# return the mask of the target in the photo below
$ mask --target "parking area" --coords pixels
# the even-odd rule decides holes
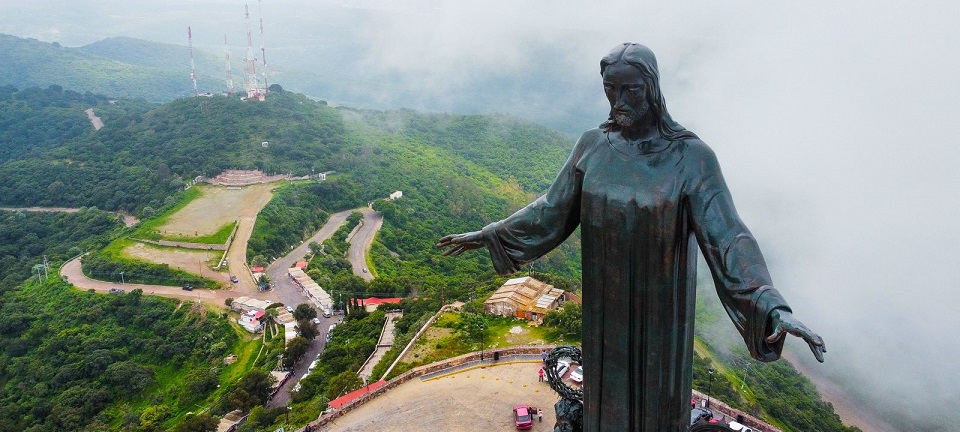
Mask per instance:
[[[320,431],[393,431],[430,430],[465,431],[494,430],[498,431],[515,430],[512,408],[518,403],[541,408],[544,414],[542,422],[534,421],[533,431],[551,431],[555,420],[553,405],[559,399],[546,382],[539,382],[538,371],[541,365],[539,361],[517,363],[506,363],[465,370],[426,381],[415,378],[389,391],[339,418]]]

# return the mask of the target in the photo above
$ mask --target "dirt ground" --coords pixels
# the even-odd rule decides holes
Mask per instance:
[[[171,267],[212,279],[225,284],[229,284],[229,275],[225,272],[217,272],[210,269],[209,264],[217,262],[221,257],[222,251],[207,251],[186,249],[160,248],[145,243],[137,243],[123,249],[123,254],[129,257],[155,263],[167,264]]]
[[[198,186],[202,192],[201,196],[170,217],[165,225],[158,228],[163,234],[175,236],[200,236],[212,234],[225,225],[244,217],[255,217],[264,206],[268,203],[272,196],[272,190],[279,186],[275,183],[229,189],[221,186]]]

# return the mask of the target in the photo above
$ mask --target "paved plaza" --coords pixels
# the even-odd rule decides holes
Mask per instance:
[[[323,431],[354,432],[364,431],[401,432],[434,430],[455,431],[504,431],[515,430],[512,407],[518,403],[542,408],[544,413],[542,422],[534,422],[533,431],[551,431],[555,420],[553,405],[559,399],[546,382],[538,382],[539,361],[500,364],[465,370],[426,381],[415,378],[366,403],[319,430]]]

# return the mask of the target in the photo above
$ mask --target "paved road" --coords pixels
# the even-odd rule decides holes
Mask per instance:
[[[364,214],[363,223],[351,240],[351,245],[348,252],[348,258],[351,263],[353,272],[368,282],[374,279],[374,276],[367,270],[366,257],[378,230],[382,227],[383,221],[383,214],[368,208],[357,209]]]
[[[294,366],[293,375],[266,405],[267,408],[274,408],[288,405],[290,400],[290,392],[295,385],[307,374],[307,369],[310,363],[322,353],[325,347],[325,338],[330,324],[340,321],[340,316],[335,315],[329,318],[325,318],[321,315],[319,318],[322,322],[317,326],[321,333],[311,342],[307,352],[304,355],[301,361]]]
[[[237,277],[238,281],[234,286],[244,291],[252,293],[257,293],[258,291],[256,283],[253,279],[252,275],[246,265],[247,261],[247,246],[257,217],[251,217],[247,216],[237,219],[238,227],[229,251],[227,253],[228,268],[231,275]]]
[[[352,210],[332,214],[326,224],[313,236],[294,249],[285,256],[278,259],[269,265],[266,271],[272,283],[274,292],[282,302],[295,308],[299,304],[308,302],[298,285],[289,277],[288,269],[294,266],[297,261],[303,260],[308,251],[310,243],[314,242],[321,243],[333,235],[345,222],[347,217],[351,214]]]
[[[225,298],[235,298],[242,295],[251,295],[238,290],[216,290],[196,289],[192,291],[185,291],[179,287],[128,283],[124,284],[91,279],[82,274],[80,258],[76,258],[62,265],[60,272],[61,276],[68,282],[82,290],[92,289],[96,291],[105,293],[112,289],[122,289],[129,292],[135,289],[142,289],[144,294],[161,296],[186,300],[193,300],[207,303],[220,307],[225,307]],[[277,299],[267,297],[271,300]]]

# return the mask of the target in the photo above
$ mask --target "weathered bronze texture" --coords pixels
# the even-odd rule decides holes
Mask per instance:
[[[583,431],[687,431],[691,398],[697,246],[702,251],[713,276],[719,298],[755,360],[772,361],[780,357],[785,332],[804,338],[819,361],[823,361],[824,341],[792,316],[791,309],[773,285],[757,242],[738,216],[715,154],[703,141],[674,121],[669,114],[660,90],[657,63],[652,51],[641,45],[629,43],[617,46],[601,60],[601,76],[610,107],[609,121],[584,133],[546,194],[502,221],[489,224],[480,231],[444,236],[438,244],[450,256],[481,247],[489,248],[497,273],[509,274],[560,245],[579,225],[582,239],[584,400]]]

